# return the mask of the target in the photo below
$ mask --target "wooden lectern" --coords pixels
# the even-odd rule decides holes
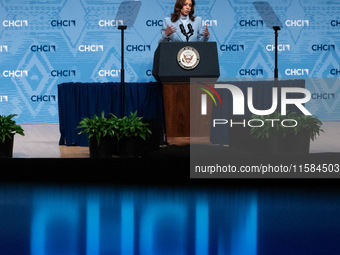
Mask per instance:
[[[167,42],[160,43],[155,52],[153,66],[153,75],[157,81],[161,82],[163,89],[164,104],[166,124],[167,137],[190,137],[190,78],[218,78],[220,74],[219,69],[219,65],[216,42]]]

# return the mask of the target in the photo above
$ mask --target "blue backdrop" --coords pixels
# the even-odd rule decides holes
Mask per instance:
[[[17,121],[22,124],[45,123],[58,123],[57,85],[64,82],[119,82],[121,57],[120,32],[117,28],[121,20],[114,20],[122,0],[3,0],[0,3],[0,114],[15,113],[19,115]],[[283,25],[282,29],[279,33],[279,77],[292,79],[296,78],[338,78],[340,74],[339,42],[340,38],[340,6],[338,1],[302,0],[286,0],[280,1],[270,0],[269,2]],[[196,5],[196,15],[201,16],[204,24],[209,26],[211,36],[210,41],[217,41],[221,78],[269,78],[274,76],[274,31],[267,27],[250,0],[197,0]],[[129,27],[125,33],[125,69],[127,82],[145,82],[154,81],[152,74],[153,54],[158,45],[163,18],[173,12],[174,0],[143,0],[133,27]],[[340,120],[339,82],[335,79],[331,82],[311,82],[306,85],[313,95],[309,110],[325,121]]]

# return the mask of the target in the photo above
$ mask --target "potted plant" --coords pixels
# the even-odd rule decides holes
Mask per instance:
[[[129,156],[131,157],[140,156],[143,152],[144,143],[147,139],[152,133],[148,126],[150,125],[142,121],[143,117],[137,117],[137,110],[133,113],[131,112],[129,116],[125,116],[122,118],[118,119],[118,125],[119,129],[118,133],[119,145],[119,152],[121,156]]]
[[[320,135],[320,132],[325,132],[321,129],[322,123],[316,116],[310,115],[298,115],[294,113],[290,116],[298,122],[297,126],[290,130],[290,131],[287,135],[287,151],[294,154],[308,154],[310,147],[310,140],[314,141],[317,136]]]
[[[253,119],[258,119],[264,122],[263,127],[252,127],[250,132],[251,136],[255,138],[269,141],[270,143],[272,153],[277,154],[286,154],[309,153],[310,144],[310,140],[314,140],[323,130],[321,128],[322,123],[316,116],[300,115],[294,112],[290,112],[286,115],[282,115],[278,112],[275,112],[270,115],[264,116],[259,116],[253,115]],[[289,119],[293,120],[298,125],[294,126],[289,124]],[[286,127],[281,124],[284,119],[287,125],[293,127]],[[267,121],[265,120],[276,120],[274,121]]]
[[[16,116],[18,116],[16,114],[12,114],[7,116],[1,115],[0,116],[0,157],[13,157],[13,151],[14,135],[17,134],[24,136],[24,131],[21,126],[17,125],[15,121],[11,119]]]
[[[250,136],[257,140],[261,145],[265,144],[268,149],[265,151],[275,154],[281,154],[286,152],[285,140],[286,134],[286,129],[281,126],[281,121],[285,118],[279,112],[275,112],[269,115],[262,115],[260,116],[256,115],[252,115],[252,118],[260,120],[264,125],[260,127],[252,127],[250,130]],[[270,119],[275,121],[273,125],[272,122],[265,121]]]
[[[110,117],[105,117],[104,110],[100,116],[95,115],[91,118],[83,118],[79,123],[78,128],[82,130],[78,134],[86,133],[89,139],[89,143],[90,157],[110,157],[117,152],[117,143],[118,135],[117,137],[118,125],[118,118],[114,115],[110,113]]]

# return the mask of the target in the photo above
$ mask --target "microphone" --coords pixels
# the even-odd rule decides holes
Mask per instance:
[[[186,32],[183,24],[180,24],[179,26],[182,33],[183,34],[186,36],[187,36],[187,33]]]
[[[194,31],[191,24],[189,22],[188,26],[189,32],[191,35],[195,32]]]
[[[182,34],[185,35],[185,36],[187,40],[188,43],[189,38],[187,33],[186,32],[183,24],[179,24],[180,29]]]

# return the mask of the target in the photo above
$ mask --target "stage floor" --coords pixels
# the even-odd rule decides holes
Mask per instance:
[[[89,151],[88,147],[72,146],[64,146],[66,145],[59,146],[60,133],[58,124],[45,124],[41,125],[35,124],[33,125],[26,124],[21,125],[25,131],[25,136],[15,135],[13,157],[16,158],[89,158]],[[315,141],[311,142],[310,152],[315,153],[340,152],[340,122],[324,122],[322,127],[325,132],[320,135]],[[190,139],[186,137],[180,138],[175,138],[169,137],[168,140],[169,145],[174,145],[181,146],[190,144]],[[195,143],[200,143],[207,144],[209,139],[202,139],[202,141],[195,141]]]

